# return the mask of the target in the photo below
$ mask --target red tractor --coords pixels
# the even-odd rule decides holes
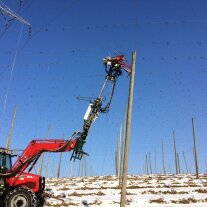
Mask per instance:
[[[5,148],[0,148],[0,206],[13,207],[35,207],[44,205],[44,198],[43,194],[45,186],[45,178],[39,175],[34,174],[30,173],[40,157],[44,152],[68,152],[73,150],[71,160],[79,159],[79,161],[84,155],[89,155],[83,151],[83,145],[85,144],[87,135],[92,124],[99,115],[100,113],[104,113],[108,112],[110,106],[114,91],[117,78],[122,74],[121,71],[122,68],[126,70],[129,74],[131,71],[129,65],[123,62],[124,60],[124,56],[119,56],[115,57],[108,57],[104,60],[104,64],[106,68],[106,72],[107,74],[99,96],[92,101],[91,100],[88,108],[84,117],[84,122],[83,127],[81,132],[75,132],[69,140],[59,139],[37,140],[32,140],[26,148],[22,153],[16,160],[12,166],[12,157],[16,156],[13,151]],[[112,87],[108,102],[105,106],[102,106],[103,101],[107,98],[101,96],[108,82],[111,82],[111,87]]]
[[[44,203],[43,193],[45,185],[45,178],[41,176],[30,173],[36,162],[43,152],[66,152],[74,149],[76,143],[76,139],[67,141],[59,139],[52,140],[32,140],[22,154],[17,158],[16,162],[12,165],[12,157],[14,156],[11,151],[9,151],[6,149],[0,149],[0,167],[1,165],[0,174],[0,200],[3,206],[14,207],[35,207]],[[24,171],[29,167],[28,172]]]

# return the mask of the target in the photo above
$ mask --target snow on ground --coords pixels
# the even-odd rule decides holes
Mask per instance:
[[[207,207],[207,175],[200,175],[200,179],[196,179],[194,175],[128,175],[127,202],[127,206],[134,207],[184,207],[182,206],[191,207]],[[45,206],[66,206],[89,207],[120,207],[120,192],[119,181],[116,176],[97,176],[95,177],[78,177],[72,178],[50,179],[46,179],[46,193],[47,197]]]

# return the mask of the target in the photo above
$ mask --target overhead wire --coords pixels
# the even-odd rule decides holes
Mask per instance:
[[[156,25],[156,24],[168,26],[172,25],[187,24],[191,24],[198,23],[205,24],[207,23],[207,19],[193,19],[189,20],[168,20],[156,21],[152,20],[146,21],[140,21],[124,23],[125,22],[120,23],[102,24],[103,25],[97,24],[99,25],[92,24],[94,25],[75,26],[66,26],[57,28],[57,29],[62,30],[79,30],[83,29],[87,30],[94,29],[102,29],[120,27],[133,26],[148,25],[148,26],[152,25]],[[48,26],[55,21],[56,21],[56,19],[62,16],[66,10],[68,10],[72,6],[79,0],[73,0],[70,5],[62,10],[61,11],[61,12],[56,15],[49,21],[45,24],[40,27],[39,30],[36,31],[36,33],[39,33],[41,31],[49,31],[49,30]],[[24,10],[31,6],[31,5],[33,2],[32,0],[29,5],[29,2],[24,8]]]
[[[145,24],[150,25],[158,24],[169,25],[183,24],[196,23],[207,23],[207,20],[203,19],[199,19],[201,20],[186,20],[168,21],[169,20],[163,21],[146,21],[127,23],[116,23],[104,25],[91,25],[81,26],[75,27],[77,26],[62,27],[61,30],[64,31],[68,29],[73,29],[71,30],[80,29],[84,29],[88,30],[92,29],[109,28],[121,27],[130,26],[137,26]],[[70,6],[65,8],[53,18],[45,24],[40,27],[36,32],[34,32],[31,39],[32,39],[41,32],[47,32],[49,31],[48,26],[49,26],[53,23],[60,17],[62,16],[67,9],[72,7],[78,0],[75,0],[71,2]],[[28,44],[29,40],[28,40],[23,44],[22,49]]]
[[[207,20],[182,20],[172,21],[166,20],[168,21],[146,21],[126,23],[117,23],[98,25],[93,25],[75,26],[66,26],[55,29],[55,31],[59,30],[63,31],[70,30],[90,30],[105,29],[121,27],[136,26],[144,25],[148,25],[148,26],[157,24],[167,26],[173,25],[171,26],[182,24],[186,24],[201,23],[206,24],[207,22]],[[49,20],[48,24],[46,24],[40,27],[38,31],[35,33],[43,32],[47,32],[51,30],[53,30],[48,27],[51,24]],[[51,21],[52,22],[56,20],[54,17]],[[57,16],[58,18],[58,15]]]
[[[75,54],[79,52],[84,52],[92,50],[106,50],[110,49],[111,50],[115,50],[115,47],[113,47],[110,45],[105,45],[103,46],[98,47],[76,48],[67,48],[59,50],[53,50],[55,51],[41,49],[37,51],[26,51],[23,53],[21,54],[26,55],[33,55],[35,54],[53,56],[51,55],[65,54],[72,53],[70,54]],[[203,46],[207,46],[207,41],[200,40],[192,41],[171,41],[167,40],[165,41],[154,41],[146,42],[148,41],[137,42],[137,46],[142,45],[154,45],[167,46],[168,48],[173,47],[177,44],[183,45],[196,46],[198,47]],[[181,58],[196,59],[205,59],[206,57],[204,54],[200,55],[199,56],[196,52],[196,55],[189,56],[183,57]],[[1,49],[0,55],[10,55],[14,53],[12,50],[8,49],[4,51],[2,50]],[[171,56],[169,59],[171,58],[176,60],[179,57],[175,56]],[[146,57],[142,56],[142,60],[145,60],[149,57]],[[167,59],[164,57],[160,57],[161,60]],[[126,50],[125,46],[121,46],[125,49],[123,50]],[[159,59],[159,57],[155,57],[155,59]]]
[[[64,13],[73,7],[79,0],[72,0],[69,4],[68,6],[64,7],[64,9],[63,9],[56,15],[50,20],[39,28],[36,32],[33,33],[30,39],[26,40],[21,49],[20,48],[20,52],[22,51],[29,42],[31,40],[35,37],[40,33],[42,29],[47,27],[53,23],[59,18],[63,15],[64,15]]]
[[[13,61],[10,74],[8,85],[5,97],[2,111],[3,113],[3,115],[6,107],[6,105],[8,96],[10,88],[13,75],[15,67],[16,60],[18,52],[18,50],[19,48],[22,35],[23,26],[22,24],[20,31],[19,37],[18,38],[16,50]]]

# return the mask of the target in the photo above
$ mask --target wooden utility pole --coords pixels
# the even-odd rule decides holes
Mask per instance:
[[[82,160],[81,173],[81,177],[84,177],[84,157],[86,156],[83,156]]]
[[[33,169],[35,173],[36,175],[37,173],[37,171],[35,165]]]
[[[151,161],[151,155],[149,151],[149,162],[150,174],[152,174],[152,170]]]
[[[164,176],[166,174],[165,165],[164,152],[164,148],[163,139],[162,142],[162,157],[163,171]]]
[[[84,158],[84,175],[86,178],[87,174],[87,163],[86,156],[82,157]]]
[[[74,176],[73,175],[73,161],[71,159],[70,164],[70,177]]]
[[[171,166],[169,162],[169,174],[171,174]]]
[[[136,60],[136,53],[137,52],[133,51],[132,56],[132,69],[130,79],[129,97],[128,100],[127,118],[126,129],[126,135],[125,146],[124,157],[123,174],[122,185],[121,194],[121,198],[120,207],[125,207],[126,201],[126,193],[127,183],[128,165],[128,161],[129,149],[130,141],[131,123],[132,107],[133,103],[134,85],[135,66]]]
[[[125,143],[126,130],[127,116],[127,107],[126,105],[124,117],[124,121],[121,132],[121,145],[120,149],[121,147],[120,160],[120,168],[119,173],[120,171],[119,182],[119,186],[123,185],[122,184],[123,174],[123,165],[124,159]]]
[[[155,161],[155,175],[157,173],[156,160],[156,147],[155,149],[155,159],[154,157]]]
[[[119,169],[119,163],[118,150],[118,144],[117,142],[117,146],[115,154],[115,164],[116,174],[117,178],[119,176],[119,172],[118,167]]]
[[[79,178],[81,175],[82,169],[81,171],[82,164],[82,160],[84,159],[81,159],[79,163],[78,176]]]
[[[79,161],[79,165],[78,176],[82,177],[87,176],[87,169],[86,160],[86,156],[83,156],[80,162]]]
[[[185,164],[186,170],[187,175],[189,172],[189,171],[186,158],[183,150],[183,156]]]
[[[195,150],[194,145],[192,151],[193,149],[193,157],[194,163],[196,163],[195,154]]]
[[[178,174],[182,173],[181,172],[180,167],[179,154],[177,152],[177,162],[178,170]]]
[[[43,152],[42,157],[40,165],[39,172],[39,173],[37,174],[42,175],[43,168],[44,162],[44,154]],[[50,129],[51,127],[49,123],[47,134],[46,139],[48,139],[50,135]]]
[[[175,132],[173,129],[173,135],[174,149],[175,163],[176,174],[178,174],[178,168],[177,155],[176,142]]]
[[[13,116],[10,128],[9,133],[7,138],[6,149],[10,149],[10,145],[13,132],[14,125],[16,116],[16,113],[17,109],[15,105],[14,109]]]
[[[50,157],[51,156],[48,156],[48,160],[45,166],[45,172],[46,178],[49,176],[48,171],[49,173],[48,169],[49,171],[48,167],[49,169]]]
[[[199,177],[198,161],[197,154],[196,138],[196,135],[194,123],[194,119],[192,117],[192,123],[193,133],[194,147],[194,157],[195,161],[196,175],[197,180]]]
[[[59,165],[58,165],[57,178],[61,177],[60,176],[60,173],[62,160],[62,151],[60,154]]]
[[[53,162],[52,173],[52,177],[55,178],[55,161],[53,157]]]
[[[146,174],[149,174],[148,161],[148,157],[146,153],[145,163],[146,169]]]
[[[207,162],[205,158],[205,162],[206,168],[207,170]],[[207,171],[206,169],[206,173],[207,175]]]
[[[121,144],[120,146],[121,141],[122,127],[122,123],[121,123],[119,136],[117,141],[116,156],[115,154],[116,158],[115,157],[116,161],[115,159],[116,163],[116,176],[119,177],[120,175],[120,164],[121,166],[120,162],[121,162],[120,156],[121,158],[120,153],[121,150],[120,149]]]

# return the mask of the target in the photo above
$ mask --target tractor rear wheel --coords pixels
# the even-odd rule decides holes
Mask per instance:
[[[8,207],[36,207],[37,203],[37,200],[35,195],[30,189],[26,188],[15,188],[7,194],[5,201],[5,206]]]

